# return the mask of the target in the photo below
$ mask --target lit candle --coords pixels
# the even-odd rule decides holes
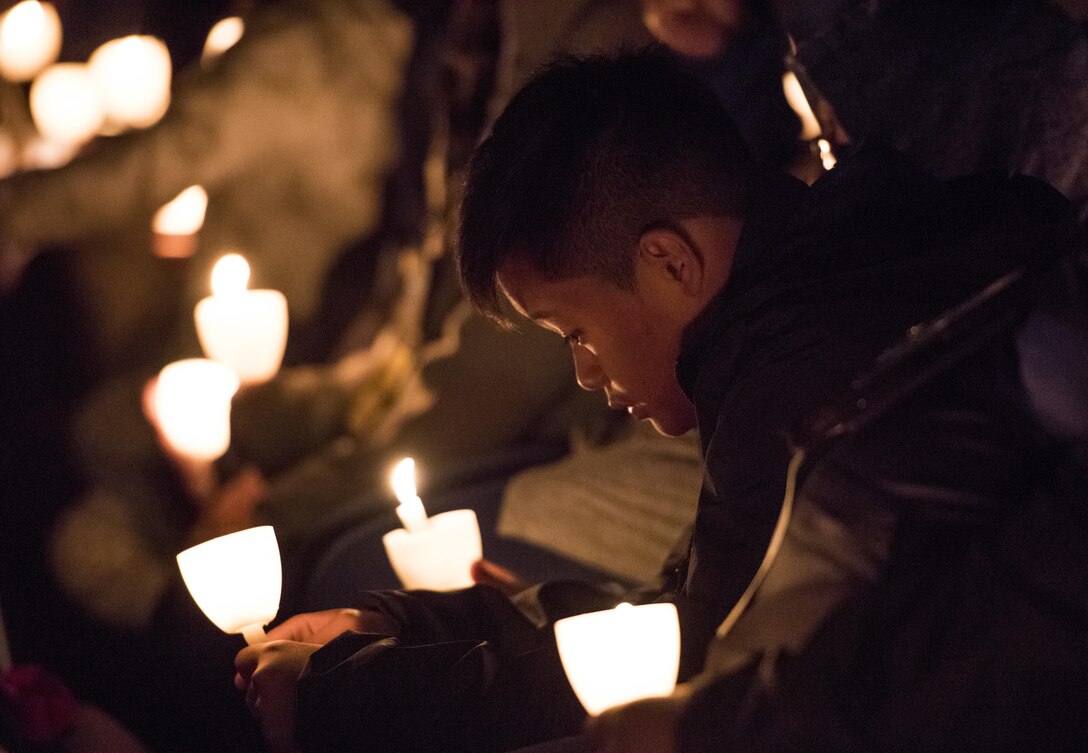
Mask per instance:
[[[670,603],[655,603],[637,606],[622,604],[613,609],[574,616],[556,621],[554,627],[558,650],[564,670],[579,700],[590,715],[595,716],[612,707],[644,698],[668,696],[675,689],[680,659],[680,632],[676,607]]]
[[[222,364],[206,359],[186,359],[169,364],[161,370],[155,385],[152,401],[156,422],[168,444],[181,455],[196,460],[209,461],[217,459],[225,453],[230,443],[230,402],[240,383],[234,372]]]
[[[58,63],[49,67],[36,78],[30,87],[29,104],[33,121],[38,132],[46,140],[60,143],[77,145],[86,142],[96,134],[104,119],[103,103],[93,83],[87,65],[78,63]]]
[[[825,170],[829,171],[834,168],[837,163],[837,159],[834,154],[830,143],[827,139],[821,138],[817,141],[821,162]]]
[[[112,132],[131,127],[140,128],[152,125],[164,115],[169,106],[172,71],[171,61],[167,45],[153,36],[131,35],[106,42],[94,51],[88,60],[90,71],[104,101],[108,129]]]
[[[220,19],[211,29],[206,39],[201,58],[201,63],[206,64],[220,55],[239,41],[243,35],[245,26],[242,18],[236,16]]]
[[[196,236],[202,228],[208,203],[208,195],[201,185],[194,185],[185,189],[176,197],[158,210],[152,219],[153,246],[155,254],[163,258],[189,258],[196,249]]]
[[[259,526],[216,538],[182,551],[176,557],[183,580],[193,599],[209,619],[223,632],[243,635],[247,643],[252,644],[267,640],[263,627],[273,620],[278,612],[282,586],[282,569],[277,539],[272,526]]]
[[[482,544],[476,513],[470,509],[455,510],[428,517],[416,490],[414,461],[407,457],[395,467],[392,477],[394,490],[399,502],[396,511],[404,527],[386,533],[383,537],[383,544],[392,567],[405,588],[444,591],[472,586],[471,565],[482,558]]]
[[[28,81],[57,59],[61,48],[62,36],[61,22],[53,5],[32,0],[24,0],[11,8],[0,18],[0,75],[14,82]]]
[[[243,385],[265,382],[275,375],[283,359],[288,330],[288,314],[286,297],[277,290],[247,290],[250,272],[248,264],[240,254],[228,254],[217,261],[211,276],[212,295],[198,302],[194,314],[199,339],[206,356],[225,364],[235,371]]]

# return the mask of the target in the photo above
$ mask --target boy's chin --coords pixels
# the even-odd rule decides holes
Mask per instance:
[[[690,421],[676,418],[663,418],[652,416],[645,418],[650,423],[657,432],[663,435],[673,437],[677,437],[682,435],[694,428],[695,424],[694,420]]]

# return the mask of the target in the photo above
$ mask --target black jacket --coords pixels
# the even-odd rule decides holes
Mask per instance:
[[[706,674],[680,728],[685,751],[1067,750],[1083,745],[1088,729],[1076,710],[1087,698],[1088,587],[1081,546],[1088,522],[1071,450],[1040,425],[1036,401],[1048,399],[1025,389],[1016,333],[1040,305],[1038,280],[1074,247],[1075,231],[1068,205],[1052,189],[1032,180],[991,175],[938,184],[915,173],[892,153],[863,150],[810,189],[778,186],[745,228],[732,281],[693,326],[680,363],[680,378],[696,405],[708,464],[684,590],[702,603],[731,604],[747,585],[775,523],[791,451],[803,446],[813,455],[803,475],[785,545],[745,617],[711,651],[722,675]],[[965,305],[982,291],[996,297],[968,312]]]
[[[792,439],[820,422],[822,409],[850,390],[852,379],[913,326],[970,296],[1004,273],[1070,245],[1069,208],[1060,196],[1035,181],[991,176],[944,186],[930,182],[885,150],[863,150],[811,188],[782,176],[761,179],[753,194],[729,284],[689,329],[677,373],[696,406],[707,471],[690,545],[678,565],[639,597],[673,599],[681,613],[686,678],[699,670],[711,637],[759,567],[782,502]],[[578,731],[583,716],[558,663],[549,625],[560,616],[612,606],[618,596],[569,583],[549,583],[511,602],[485,587],[447,594],[390,592],[365,594],[359,606],[384,612],[398,627],[398,640],[349,634],[316,654],[299,687],[299,730],[306,751],[348,749],[499,751]],[[850,441],[834,445],[807,474],[801,508],[816,505],[828,519],[861,526],[875,516],[896,539],[861,556],[857,572],[883,573],[921,548],[925,568],[900,565],[907,578],[936,571],[976,533],[999,524],[1029,496],[1048,442],[1026,406],[1009,337],[992,341]],[[720,740],[764,727],[736,725],[738,698],[761,698],[745,664],[737,674],[706,684],[685,723],[685,746],[691,750],[717,750]],[[830,611],[857,590],[834,600],[818,596],[813,609]],[[420,656],[430,656],[431,681],[420,684]],[[407,691],[399,680],[409,666],[415,680]],[[793,645],[770,635],[767,646]],[[437,689],[417,705],[422,687]],[[831,555],[831,573],[843,561]]]

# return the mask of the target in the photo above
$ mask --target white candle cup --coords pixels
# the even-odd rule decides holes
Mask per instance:
[[[288,329],[288,312],[286,297],[276,290],[250,290],[246,287],[249,279],[249,265],[240,254],[224,255],[216,264],[212,273],[212,295],[198,302],[194,314],[199,339],[206,357],[225,364],[235,371],[243,385],[257,384],[271,379],[279,369],[285,351]]]
[[[263,627],[273,620],[278,612],[282,586],[282,569],[277,539],[272,526],[260,526],[219,537],[189,548],[176,556],[183,580],[193,599],[208,618],[225,633],[242,634],[249,645],[267,640]]]
[[[240,385],[234,372],[222,364],[206,359],[186,359],[169,364],[161,370],[155,386],[152,401],[156,421],[169,446],[183,456],[196,460],[211,461],[221,457],[230,445],[230,401]]]
[[[415,531],[399,528],[385,534],[382,540],[389,560],[399,580],[405,588],[438,591],[448,591],[472,586],[471,565],[482,558],[482,543],[476,513],[470,509],[461,509],[438,514],[427,518],[425,526]]]
[[[276,374],[282,362],[286,344],[288,325],[287,301],[283,294],[274,290],[248,290],[238,296],[228,295],[207,297],[198,302],[194,313],[199,339],[206,356],[225,364],[234,370],[243,384],[254,384],[266,381]]]
[[[680,660],[680,631],[676,607],[669,602],[635,606],[623,604],[613,609],[574,616],[556,621],[554,627],[558,650],[565,673],[577,697],[589,714],[595,716],[610,708],[644,698],[668,696],[675,690]]]

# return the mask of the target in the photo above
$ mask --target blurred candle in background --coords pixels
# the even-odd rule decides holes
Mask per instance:
[[[14,82],[28,81],[57,59],[61,48],[62,30],[60,19],[53,5],[32,0],[25,0],[10,8],[0,19],[0,75]]]
[[[383,544],[394,571],[405,588],[445,591],[472,586],[471,565],[482,558],[482,543],[476,513],[470,509],[455,510],[428,517],[416,490],[414,462],[411,458],[405,458],[393,469],[392,482],[399,504],[396,511],[404,526],[383,535]]]
[[[115,133],[125,129],[147,127],[158,121],[167,111],[170,101],[172,70],[170,54],[165,44],[157,38],[144,35],[131,35],[106,42],[94,51],[88,61],[89,70],[103,100],[106,117],[104,132]]]
[[[680,660],[680,632],[676,606],[670,603],[656,603],[637,606],[622,604],[613,609],[584,614],[557,620],[554,629],[561,663],[578,699],[589,714],[595,716],[610,708],[644,698],[668,696],[675,689]]]
[[[236,44],[244,34],[244,22],[242,18],[235,16],[222,19],[213,26],[206,39],[201,58],[202,65],[208,63]]]
[[[46,141],[64,145],[78,146],[92,138],[98,131],[104,121],[105,113],[102,102],[87,66],[79,63],[58,63],[47,68],[32,83],[29,95],[30,110],[37,131]]]
[[[159,209],[155,214],[152,221],[152,246],[156,255],[163,258],[188,258],[195,252],[197,235],[203,226],[208,202],[208,197],[204,187],[194,184],[183,190],[179,195]]]
[[[282,587],[282,564],[277,540],[272,526],[259,526],[212,539],[181,552],[176,557],[184,582],[194,600],[209,619],[224,632],[234,634],[241,633],[249,644],[263,642],[267,637],[263,628],[274,619],[278,611]]]
[[[837,159],[834,154],[830,142],[826,139],[820,138],[817,142],[821,162],[825,170],[829,171],[835,167],[837,163]]]
[[[213,269],[211,277],[212,295],[197,302],[194,314],[199,339],[206,356],[230,367],[244,386],[268,381],[278,371],[284,355],[288,331],[288,311],[286,298],[281,292],[273,290],[251,290],[247,288],[250,272],[249,265],[241,255],[231,253],[220,258]]]
[[[220,363],[206,359],[186,359],[168,364],[160,372],[154,388],[152,403],[156,422],[166,441],[175,452],[193,460],[214,461],[225,453],[230,443],[230,410],[231,400],[239,385],[238,378],[232,370]]]

